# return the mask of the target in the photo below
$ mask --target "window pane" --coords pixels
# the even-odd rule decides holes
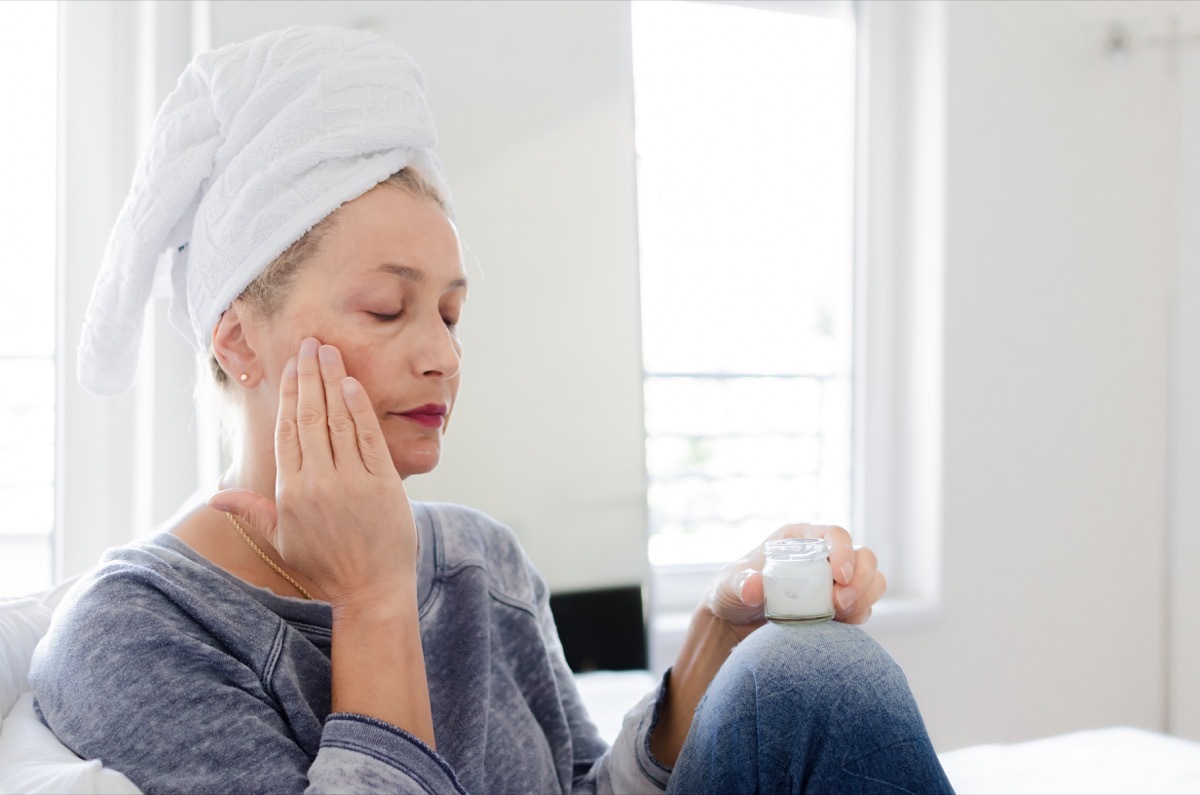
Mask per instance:
[[[786,521],[848,521],[850,494],[855,58],[853,21],[717,3],[656,1],[633,4],[636,129],[648,475],[654,563],[726,559]]]
[[[0,188],[0,248],[4,259],[5,289],[0,292],[0,355],[53,355],[54,325],[56,144],[57,3],[22,0],[0,3],[0,75],[21,75],[21,79],[0,79],[0,107],[5,108],[5,122],[0,127],[0,172],[5,176]]]
[[[51,558],[50,539],[45,537],[15,537],[0,535],[0,598],[31,594],[49,587],[52,581],[50,562]]]
[[[645,384],[647,430],[649,434],[678,433],[741,434],[816,433],[820,427],[821,378],[667,378],[648,375]]]
[[[634,4],[637,147],[646,370],[654,372],[835,372],[844,368],[850,329],[850,303],[854,122],[853,26],[848,22],[777,11],[703,3],[643,2]]]
[[[50,358],[0,359],[0,482],[7,482],[9,478],[18,478],[27,483],[27,478],[48,479],[53,478],[53,459],[25,459],[26,451],[48,447],[52,457],[54,437],[54,394],[55,384],[54,361]]]
[[[50,586],[53,568],[55,448],[55,357],[57,77],[57,3],[32,0],[0,1],[0,75],[21,75],[20,79],[0,80],[0,106],[6,110],[5,123],[0,126],[0,218],[0,250],[4,259],[5,289],[0,292],[0,505],[4,505],[5,519],[0,524],[0,597],[27,593]]]
[[[820,469],[820,437],[786,434],[765,436],[703,436],[659,435],[647,440],[647,462],[651,479],[662,480],[683,476],[701,476],[709,478],[771,476],[783,473],[790,476],[816,476]]]

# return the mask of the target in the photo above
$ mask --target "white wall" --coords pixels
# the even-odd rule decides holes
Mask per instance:
[[[1173,639],[1168,634],[1168,463],[1172,399],[1189,387],[1170,381],[1168,309],[1178,252],[1179,85],[1162,52],[1136,51],[1124,64],[1108,62],[1101,49],[1107,19],[1130,17],[1139,36],[1161,29],[1168,14],[1196,15],[1187,4],[971,2],[944,6],[946,227],[944,240],[943,615],[933,626],[873,630],[907,671],[938,748],[1020,739],[1091,726],[1126,724],[1163,730],[1180,708],[1167,688],[1169,663],[1198,659],[1178,604]],[[332,3],[214,2],[215,45],[286,24],[358,22],[393,37],[411,50],[426,69],[465,240],[484,272],[477,273],[467,329],[468,377],[441,472],[411,486],[415,494],[468,502],[514,524],[553,586],[640,580],[645,566],[628,13],[625,3]]]
[[[426,74],[431,108],[440,130],[439,148],[455,199],[472,285],[462,331],[466,353],[463,386],[439,470],[407,484],[413,497],[463,502],[511,524],[553,589],[643,582],[647,567],[636,229],[629,8],[626,3],[598,2],[213,3],[212,43],[217,46],[291,24],[359,25],[396,40],[418,60]]]
[[[1193,45],[1179,53],[1178,72],[1181,109],[1179,188],[1179,250],[1173,290],[1170,382],[1168,515],[1170,519],[1167,554],[1170,565],[1168,608],[1170,646],[1168,724],[1171,731],[1200,741],[1200,636],[1200,578],[1196,574],[1200,561],[1200,452],[1200,346],[1200,47]],[[1181,30],[1193,34],[1200,29],[1200,9],[1190,4],[1181,14]]]
[[[946,20],[947,130],[944,439],[944,620],[929,630],[876,633],[908,672],[939,748],[1011,740],[1115,722],[1163,730],[1167,721],[1166,516],[1168,300],[1177,249],[1178,87],[1162,52],[1137,51],[1123,64],[1102,58],[1104,20],[1132,16],[1140,33],[1163,32],[1169,3],[948,3]]]

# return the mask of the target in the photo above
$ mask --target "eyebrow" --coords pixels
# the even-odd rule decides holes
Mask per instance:
[[[380,266],[379,270],[393,274],[410,281],[417,283],[423,282],[425,278],[425,273],[418,269],[409,266],[398,264],[386,263]],[[467,287],[467,280],[464,278],[459,278],[448,283],[447,289],[450,290]]]

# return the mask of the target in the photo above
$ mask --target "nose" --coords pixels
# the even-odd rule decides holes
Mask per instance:
[[[461,368],[461,347],[454,332],[447,327],[438,313],[434,313],[430,318],[423,320],[419,327],[417,345],[413,359],[414,370],[418,376],[436,379],[449,379],[458,375]]]

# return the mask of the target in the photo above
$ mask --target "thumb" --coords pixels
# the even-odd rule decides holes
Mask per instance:
[[[744,571],[740,592],[740,598],[745,606],[755,608],[762,607],[764,600],[764,586],[762,573],[756,570]]]
[[[276,538],[277,522],[277,509],[274,501],[249,490],[243,489],[227,489],[214,494],[207,500],[207,504],[216,510],[230,514],[243,525],[255,530],[274,546]]]
[[[763,611],[762,605],[763,597],[762,577],[760,572],[753,568],[734,564],[724,569],[718,576],[708,596],[709,607],[717,617],[739,624],[750,623],[761,620]]]

